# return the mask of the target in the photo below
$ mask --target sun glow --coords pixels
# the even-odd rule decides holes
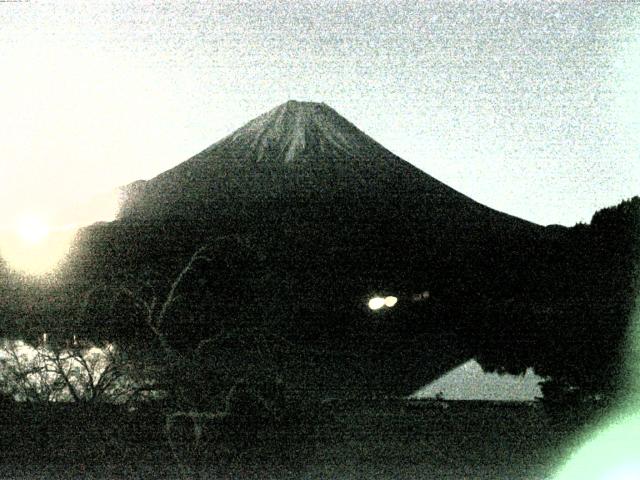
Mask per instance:
[[[43,275],[54,270],[61,260],[65,256],[76,233],[75,225],[66,225],[59,227],[51,226],[44,216],[34,215],[24,215],[15,220],[12,226],[0,228],[0,257],[8,263],[12,269],[30,275]]]
[[[31,275],[43,275],[54,270],[66,256],[76,236],[78,229],[98,222],[112,221],[116,218],[121,200],[120,189],[115,190],[97,193],[89,198],[79,198],[74,202],[58,204],[52,201],[47,204],[27,205],[22,214],[14,217],[0,218],[0,258],[6,261],[14,270]]]
[[[18,222],[17,231],[22,240],[30,244],[39,244],[50,234],[50,228],[46,221],[44,221],[41,217],[35,216],[24,216]]]

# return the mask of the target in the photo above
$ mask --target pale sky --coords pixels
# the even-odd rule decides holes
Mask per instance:
[[[260,114],[289,99],[325,102],[396,154],[463,193],[491,207],[542,224],[588,222],[594,211],[640,193],[640,7],[631,2],[470,1],[452,2],[291,1],[47,2],[0,2],[0,253],[15,264],[25,265],[37,246],[48,259],[58,255],[76,225],[113,216],[113,188],[141,178],[150,178],[183,161]],[[17,237],[15,225],[28,215],[42,219],[57,231],[32,247]]]

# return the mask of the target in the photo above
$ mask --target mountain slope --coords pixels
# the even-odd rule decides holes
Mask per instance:
[[[136,200],[124,206],[121,217],[141,218],[181,216],[185,209],[204,206],[223,211],[230,202],[235,214],[240,204],[246,208],[266,202],[289,202],[303,200],[325,203],[346,197],[356,201],[392,204],[402,202],[426,208],[436,208],[440,205],[450,205],[458,215],[480,215],[504,220],[507,216],[480,205],[419,170],[390,152],[324,104],[289,101],[262,115],[185,162],[145,183]]]

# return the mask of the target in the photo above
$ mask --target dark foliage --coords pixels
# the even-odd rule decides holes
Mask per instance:
[[[579,224],[570,229],[558,229],[556,238],[544,244],[544,251],[538,251],[531,261],[528,270],[531,279],[523,283],[526,294],[494,304],[487,331],[489,335],[483,337],[478,357],[484,365],[492,370],[518,372],[529,366],[534,367],[537,373],[551,378],[546,390],[557,392],[567,390],[586,397],[600,393],[611,396],[627,382],[623,375],[625,344],[635,296],[639,290],[638,278],[640,226],[640,198],[635,197],[617,206],[601,210],[594,215],[590,225]]]

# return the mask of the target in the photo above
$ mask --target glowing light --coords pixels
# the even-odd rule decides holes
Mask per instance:
[[[398,301],[398,298],[394,296],[388,296],[384,298],[384,305],[388,307],[391,307],[395,306]]]
[[[378,310],[384,307],[390,308],[396,305],[398,298],[394,296],[390,296],[382,297],[377,296],[369,299],[368,305],[371,310]]]
[[[30,244],[39,244],[49,235],[50,231],[49,227],[45,221],[41,218],[36,216],[24,216],[18,222],[17,231],[22,240]]]
[[[604,480],[636,480],[640,478],[640,461],[632,464],[623,465],[618,468],[616,468],[611,471],[605,476]]]
[[[368,305],[371,310],[378,310],[385,306],[385,299],[381,297],[374,297],[369,300]]]
[[[601,431],[595,438],[579,449],[562,470],[555,476],[553,480],[627,480],[640,478],[640,460],[638,460],[638,445],[640,445],[640,414],[632,417],[620,416],[616,422]]]
[[[628,385],[629,393],[628,398],[624,399],[619,411],[611,415],[610,419],[600,430],[596,431],[592,438],[576,451],[565,465],[554,478],[554,480],[628,480],[640,478],[640,455],[638,450],[640,443],[640,392],[637,379],[640,372],[640,365],[638,361],[640,357],[640,298],[636,298],[636,307],[629,330],[627,368],[630,380]]]
[[[53,271],[68,252],[76,233],[76,226],[70,225],[54,228],[49,228],[43,220],[25,218],[16,222],[11,228],[0,228],[0,256],[9,264],[12,269],[31,275],[43,275]]]
[[[0,217],[0,257],[16,270],[31,275],[43,275],[54,272],[67,255],[79,228],[101,221],[112,221],[116,218],[120,204],[120,191],[114,190],[101,192],[89,198],[77,198],[74,203],[60,206],[59,204],[30,206],[25,210],[31,213],[15,217],[4,224]]]

